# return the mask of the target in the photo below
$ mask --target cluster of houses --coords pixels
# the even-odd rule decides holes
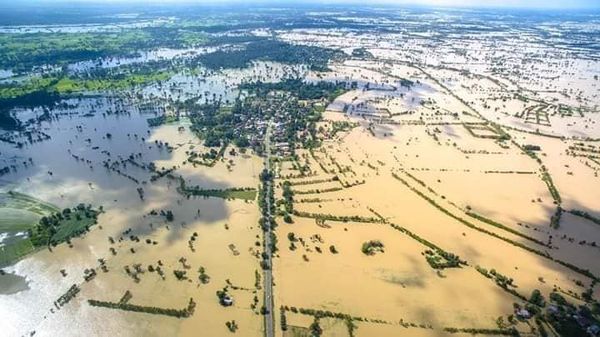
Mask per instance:
[[[558,320],[563,321],[571,319],[584,331],[590,336],[595,337],[600,336],[600,325],[588,315],[580,309],[573,312],[567,311],[564,310],[555,305],[549,305],[546,311],[548,318],[552,320]],[[515,315],[520,319],[526,320],[531,318],[532,316],[531,312],[524,308],[515,309]]]

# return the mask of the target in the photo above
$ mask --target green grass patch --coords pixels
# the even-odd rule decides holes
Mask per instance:
[[[25,231],[32,227],[41,217],[41,216],[35,213],[25,209],[5,208],[0,208],[0,233],[7,232],[14,232]]]
[[[241,188],[219,189],[203,189],[196,187],[187,187],[181,190],[184,194],[189,195],[209,197],[214,197],[226,199],[256,200],[257,191],[253,188]]]
[[[56,245],[69,240],[74,237],[81,235],[89,230],[90,227],[96,223],[99,211],[94,210],[88,205],[79,204],[77,207],[70,209],[65,209],[61,212],[57,212],[49,216],[42,217],[37,225],[33,229],[29,231],[30,239],[35,247],[50,245]]]
[[[80,205],[75,208],[61,211],[55,206],[27,195],[16,192],[0,193],[0,236],[3,240],[0,244],[0,268],[14,263],[26,255],[32,253],[37,249],[49,245],[55,245],[66,241],[75,236],[83,234],[96,222],[98,211],[92,209],[88,206]]]
[[[155,49],[161,47],[180,48],[205,44],[208,40],[207,35],[202,32],[186,30],[182,30],[177,27],[150,27],[135,29],[127,29],[116,32],[76,32],[34,33],[22,34],[0,33],[0,68],[12,68],[18,71],[28,71],[30,67],[48,64],[56,64],[61,65],[81,61],[107,57],[122,57],[135,55],[140,51]]]
[[[9,244],[4,246],[0,247],[0,267],[9,265],[17,261],[21,258],[30,253],[34,251],[35,249],[30,240],[26,238]]]
[[[0,193],[0,233],[12,233],[21,231],[25,231],[33,227],[39,220],[42,217],[60,210],[53,205],[21,193],[11,191],[7,193]]]
[[[96,211],[77,210],[68,218],[66,218],[59,224],[57,232],[52,236],[51,241],[59,243],[65,241],[70,238],[86,231],[96,222]]]
[[[22,82],[16,82],[0,85],[0,99],[7,99],[14,98],[41,91],[52,92],[60,94],[67,94],[88,91],[122,90],[136,86],[167,80],[174,75],[174,71],[161,70],[148,72],[136,72],[116,74],[99,78],[90,79],[64,76],[46,77],[33,77]]]

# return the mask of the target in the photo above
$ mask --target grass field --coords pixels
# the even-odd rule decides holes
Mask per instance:
[[[11,98],[17,97],[35,92],[41,90],[45,90],[49,92],[56,92],[60,94],[67,94],[76,92],[91,91],[120,90],[157,81],[163,81],[169,79],[174,73],[170,71],[156,71],[148,73],[133,73],[124,75],[120,78],[108,78],[88,79],[72,78],[67,76],[57,77],[46,77],[42,78],[34,77],[28,79],[21,83],[0,85],[0,99]]]
[[[0,233],[7,232],[12,232],[25,231],[31,227],[31,224],[35,224],[41,216],[38,214],[25,209],[5,208],[0,208]]]
[[[26,238],[23,239],[4,246],[0,247],[0,267],[9,265],[15,262],[26,255],[34,251],[34,248],[30,240]]]
[[[58,227],[58,231],[53,235],[51,240],[55,242],[63,242],[72,237],[87,230],[91,226],[95,223],[95,216],[90,217],[86,217],[86,210],[74,210],[72,215],[67,219],[61,221]],[[95,212],[92,214],[96,214]]]
[[[34,251],[34,247],[28,237],[24,233],[35,226],[41,217],[46,216],[59,211],[57,207],[27,195],[16,192],[11,192],[7,193],[0,193],[0,267],[9,265],[26,255]]]
[[[202,32],[186,31],[173,27],[168,27],[148,29],[130,29],[117,32],[88,32],[66,33],[62,32],[50,33],[45,32],[26,34],[0,34],[0,67],[10,67],[25,71],[31,67],[46,64],[67,64],[85,60],[109,57],[129,56],[134,55],[140,51],[155,49],[161,47],[181,48],[200,45],[208,41],[206,34]]]

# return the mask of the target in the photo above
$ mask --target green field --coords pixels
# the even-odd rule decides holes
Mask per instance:
[[[0,236],[2,239],[0,249],[0,267],[13,263],[24,256],[34,251],[34,246],[26,235],[18,235],[16,234],[26,232],[37,224],[40,218],[59,211],[57,207],[27,195],[16,192],[10,192],[8,193],[0,193]]]
[[[135,72],[113,77],[115,78],[105,77],[92,79],[74,78],[66,76],[48,77],[34,77],[27,79],[22,82],[11,84],[0,84],[0,99],[5,99],[18,97],[39,91],[55,92],[59,94],[67,94],[86,91],[122,90],[136,86],[169,79],[175,72],[158,70],[153,72]]]
[[[60,243],[65,241],[86,231],[94,224],[95,224],[97,212],[88,210],[74,210],[71,216],[60,221],[57,232],[51,237],[51,241],[56,243]]]
[[[0,193],[0,268],[14,263],[26,255],[32,253],[38,248],[59,244],[84,233],[95,223],[99,212],[88,206],[80,205],[71,209],[61,210],[55,206],[27,195],[15,192]]]
[[[30,240],[26,238],[19,240],[5,246],[0,247],[0,267],[6,266],[10,265],[26,255],[34,251],[35,249]]]
[[[177,27],[160,27],[162,28],[131,29],[115,32],[42,33],[18,34],[0,33],[0,68],[12,68],[18,71],[27,71],[32,67],[47,64],[55,64],[62,65],[85,60],[109,57],[130,56],[144,50],[150,50],[162,47],[181,48],[205,44],[208,40],[207,34],[197,31],[181,30]]]
[[[25,209],[5,208],[0,208],[0,233],[5,232],[12,232],[25,231],[31,227],[31,225],[37,223],[37,222],[41,216],[40,215]]]

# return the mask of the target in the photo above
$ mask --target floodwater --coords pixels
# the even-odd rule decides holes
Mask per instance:
[[[164,99],[184,100],[200,96],[200,101],[213,101],[220,100],[224,102],[232,102],[241,92],[236,88],[240,83],[257,81],[268,82],[276,82],[285,78],[302,76],[308,72],[308,67],[303,65],[288,65],[280,63],[257,61],[247,68],[237,69],[228,69],[217,71],[202,69],[200,75],[185,72],[177,74],[170,79],[160,84],[154,84],[147,87],[142,91],[143,96],[150,99],[158,97]]]
[[[29,289],[28,284],[25,277],[14,274],[8,273],[6,274],[0,274],[0,295],[11,295],[19,292],[24,291]]]
[[[106,32],[118,32],[124,29],[140,28],[156,26],[171,22],[173,21],[169,18],[158,18],[160,19],[144,20],[140,20],[128,22],[107,24],[106,23],[98,24],[46,25],[6,26],[0,26],[0,33],[22,34],[39,33],[83,33]]]
[[[11,70],[0,69],[0,79],[4,79],[9,78],[15,75],[14,74]]]
[[[0,191],[16,190],[54,204],[61,208],[72,207],[82,202],[96,207],[103,206],[105,213],[100,215],[98,224],[83,238],[73,240],[73,247],[63,244],[49,251],[44,249],[3,270],[7,273],[0,277],[0,327],[6,336],[21,336],[35,331],[37,336],[78,336],[82,330],[97,335],[142,335],[154,336],[175,335],[192,336],[200,326],[215,335],[227,334],[225,321],[235,319],[244,335],[261,335],[262,321],[250,306],[255,295],[255,271],[259,269],[254,243],[260,232],[257,225],[258,209],[255,202],[231,201],[213,198],[185,198],[176,191],[177,183],[165,177],[151,182],[151,171],[139,167],[155,162],[157,169],[179,167],[175,172],[211,188],[256,187],[262,164],[259,158],[250,154],[243,156],[226,154],[227,160],[212,167],[186,167],[186,151],[191,148],[202,149],[202,142],[189,129],[189,122],[150,128],[145,119],[157,116],[154,111],[162,111],[162,106],[142,107],[132,100],[110,96],[92,96],[62,102],[51,111],[52,119],[40,123],[32,137],[50,137],[28,144],[24,136],[15,134],[13,139],[27,143],[21,148],[5,142],[0,143],[0,166],[14,166],[10,173],[0,178]],[[194,298],[199,308],[194,316],[187,320],[91,307],[87,303],[87,298],[117,302],[127,289],[133,293],[132,303],[178,309],[186,306],[190,296]],[[145,267],[156,264],[158,259],[162,261],[166,279],[162,282],[156,273],[146,273],[137,284],[124,271],[124,266],[140,263]],[[231,290],[237,305],[226,310],[217,303],[215,291],[225,286],[227,280],[248,290]],[[78,296],[59,310],[53,304],[74,283],[82,288]],[[189,281],[176,281],[172,270],[181,269],[180,257],[187,258]],[[45,109],[36,109],[16,111],[18,117],[25,120],[42,114]],[[205,267],[212,280],[208,285],[200,285],[196,271],[201,266]],[[150,214],[154,210],[172,210],[176,219],[170,223],[160,216]],[[90,282],[83,282],[83,270],[96,267],[99,275]],[[100,272],[98,259],[105,259],[109,273]],[[199,233],[192,251],[188,244],[193,232]],[[131,241],[129,235],[138,236],[141,242]],[[138,187],[143,190],[144,200],[139,199]],[[115,248],[118,255],[112,255],[108,248]],[[248,70],[248,78],[252,78],[254,70]],[[243,181],[226,177],[244,177]],[[109,243],[109,236],[114,238],[115,244]],[[60,274],[64,268],[66,276]]]
[[[131,57],[112,57],[95,60],[89,60],[78,62],[68,65],[69,72],[74,73],[82,73],[101,68],[105,69],[139,63],[163,60],[173,60],[179,58],[186,58],[212,52],[218,49],[215,47],[200,47],[198,48],[186,48],[182,49],[166,48],[161,48],[154,50],[139,52],[137,56]]]

